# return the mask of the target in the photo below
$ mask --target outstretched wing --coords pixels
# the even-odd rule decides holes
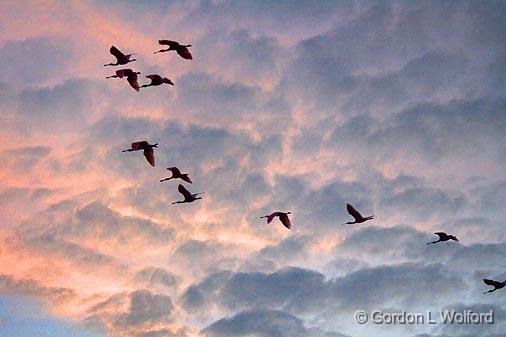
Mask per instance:
[[[128,76],[133,73],[132,69],[120,69],[116,71],[116,76],[120,77],[118,78],[124,78],[122,77]]]
[[[177,48],[177,52],[181,57],[185,59],[192,60],[192,55],[187,47],[180,46],[182,47]]]
[[[178,187],[178,191],[183,195],[185,199],[189,199],[193,196],[192,195],[182,184],[179,184]]]
[[[150,74],[152,75],[147,75],[146,78],[148,78],[152,80],[152,82],[156,80],[161,81],[162,79],[160,75],[154,74]]]
[[[447,234],[444,232],[435,232],[437,233],[433,233],[438,236],[439,236],[440,239],[443,239],[447,237]]]
[[[351,204],[347,203],[347,210],[350,215],[357,221],[363,218],[362,216]]]
[[[173,175],[177,176],[181,175],[181,174],[180,170],[176,167],[169,167],[171,168],[167,168],[167,170],[171,171]]]
[[[283,213],[279,215],[279,218],[282,223],[286,228],[291,229],[291,223],[289,218],[287,214]]]
[[[127,80],[131,87],[138,92],[139,92],[140,88],[139,90],[140,87],[138,83],[138,78],[136,74],[130,74],[127,78]]]
[[[192,184],[192,181],[190,177],[186,174],[187,175],[181,175],[181,179],[188,183]]]
[[[131,146],[132,150],[136,150],[135,151],[147,148],[149,144],[147,141],[138,141],[140,142],[135,142],[131,144]]]
[[[114,46],[111,46],[110,51],[111,54],[115,57],[116,57],[119,62],[120,60],[120,59],[125,57],[125,53],[124,55],[119,49]]]
[[[167,45],[171,48],[177,48],[180,44],[178,42],[169,40],[160,40],[158,41],[160,45]]]
[[[155,165],[154,149],[151,147],[149,147],[144,149],[144,155],[149,163],[150,163],[150,165],[154,167]]]
[[[488,285],[495,286],[493,287],[498,287],[502,285],[502,283],[494,280],[487,279],[483,279],[484,283]]]

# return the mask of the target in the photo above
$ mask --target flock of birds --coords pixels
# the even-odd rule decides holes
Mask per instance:
[[[156,74],[147,75],[146,78],[150,79],[150,83],[140,86],[138,82],[138,76],[140,73],[128,68],[116,70],[115,75],[113,75],[106,77],[107,79],[112,78],[122,78],[126,77],[127,81],[133,89],[139,92],[141,88],[145,88],[151,86],[158,86],[165,84],[174,85],[174,83],[169,79],[160,75]],[[168,46],[168,48],[154,52],[154,54],[171,51],[175,51],[183,58],[189,60],[194,59],[188,48],[192,45],[183,45],[175,41],[167,40],[158,40],[159,44]],[[116,47],[111,45],[110,52],[116,59],[116,63],[105,64],[104,66],[113,66],[124,65],[137,60],[131,57],[136,53],[129,54],[125,54]]]
[[[164,78],[157,74],[153,74],[145,76],[152,81],[146,85],[139,86],[137,75],[142,74],[131,69],[118,69],[114,75],[105,78],[126,78],[131,87],[137,91],[141,88],[152,86],[158,86],[164,84],[175,85],[170,79]],[[187,60],[192,60],[193,57],[188,48],[192,45],[183,45],[175,41],[167,40],[158,40],[159,45],[169,46],[167,48],[156,51],[154,54],[171,51],[175,51],[178,55]],[[158,143],[151,144],[147,141],[139,141],[131,144],[131,148],[121,151],[123,152],[142,151],[149,164],[154,167],[155,163],[154,148],[158,148]],[[117,62],[103,65],[106,66],[115,66],[127,64],[137,60],[131,57],[136,54],[124,54],[116,46],[111,46],[110,53],[116,58]],[[183,200],[172,202],[172,204],[190,203],[203,198],[199,197],[205,192],[191,193],[184,185],[178,184],[178,192],[183,195]],[[266,218],[269,225],[277,216],[284,227],[291,229],[292,225],[289,216],[292,212],[285,212],[277,211],[259,218]],[[349,202],[346,206],[348,213],[355,219],[342,225],[363,223],[374,219],[374,215],[364,217]],[[176,167],[170,167],[166,169],[171,172],[171,176],[160,180],[162,182],[174,179],[179,179],[192,185],[192,181],[187,173],[183,173]],[[449,241],[459,241],[455,235],[451,235],[444,232],[433,233],[438,236],[438,240],[427,243],[429,245]],[[485,292],[484,294],[493,292],[499,289],[506,287],[506,280],[502,282],[489,279],[483,279],[483,283],[495,287]]]

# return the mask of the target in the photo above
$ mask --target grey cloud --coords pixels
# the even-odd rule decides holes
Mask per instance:
[[[467,287],[461,277],[441,264],[432,264],[428,265],[413,263],[360,269],[337,279],[326,280],[324,275],[315,271],[296,268],[287,268],[268,274],[256,272],[250,273],[236,273],[221,283],[211,282],[204,282],[194,285],[186,291],[186,299],[198,307],[206,306],[208,302],[217,303],[234,312],[256,308],[281,310],[294,314],[308,313],[313,316],[324,315],[340,310],[351,311],[361,308],[391,307],[393,305],[401,305],[405,308],[420,308],[424,306],[444,303],[445,299],[463,292]],[[413,285],[416,284],[417,291],[413,292]],[[433,293],[437,288],[438,296]]]
[[[0,75],[0,81],[11,83],[17,85],[27,85],[37,87],[49,82],[54,77],[54,73],[60,71],[68,65],[71,57],[72,47],[72,41],[68,40],[60,40],[54,37],[41,37],[18,41],[7,41],[0,50],[0,67],[2,71]]]
[[[162,268],[152,267],[146,267],[136,273],[135,280],[139,282],[145,282],[146,286],[150,287],[162,286],[167,288],[171,288],[177,286],[179,282],[178,277],[172,273]]]
[[[124,324],[131,325],[135,325],[147,322],[154,322],[165,319],[168,319],[173,310],[173,306],[170,297],[162,295],[155,295],[147,290],[137,290],[129,294],[130,302],[130,307],[128,313],[119,317],[115,324],[119,326]]]
[[[252,310],[241,312],[231,317],[221,319],[215,322],[203,330],[204,335],[208,337],[248,336],[261,337],[346,337],[348,336],[337,332],[327,331],[317,328],[306,328],[302,320],[285,312],[276,310]]]

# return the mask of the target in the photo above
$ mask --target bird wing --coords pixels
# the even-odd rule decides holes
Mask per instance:
[[[187,47],[179,47],[178,49],[177,47],[177,52],[181,57],[185,59],[192,60],[192,55],[188,49]]]
[[[488,285],[495,286],[493,287],[498,287],[502,285],[502,283],[494,280],[487,279],[483,279],[484,283]]]
[[[276,212],[274,213],[273,213],[269,215],[265,216],[267,217],[267,222],[268,224],[271,223],[275,216],[277,216],[277,212]]]
[[[147,147],[149,148],[145,148],[143,153],[147,160],[153,167],[155,166],[155,162],[154,151],[152,147]]]
[[[176,48],[180,45],[178,42],[169,40],[160,40],[158,41],[160,45],[168,45],[169,47]]]
[[[183,195],[185,199],[188,199],[192,197],[192,194],[181,184],[179,184],[178,187],[178,191]]]
[[[156,78],[157,79],[160,81],[162,80],[161,76],[156,74],[150,74],[152,75],[147,75],[146,78],[148,78],[152,80],[153,82]]]
[[[346,206],[347,206],[347,210],[350,215],[357,221],[363,218],[362,216],[352,205],[348,203]]]
[[[181,175],[181,174],[180,170],[176,167],[169,167],[171,168],[167,168],[167,170],[171,171],[173,175]]]
[[[191,178],[187,175],[182,175],[181,178],[183,180],[191,184],[192,184],[192,182]]]
[[[147,141],[138,141],[140,142],[135,142],[131,144],[131,146],[132,150],[139,150],[147,148],[149,144]]]
[[[122,78],[126,76],[127,76],[133,72],[131,69],[120,69],[116,71],[116,76],[120,77],[118,78]]]
[[[448,237],[446,236],[448,235],[444,232],[437,232],[433,234],[440,236],[438,237],[441,239]]]
[[[110,53],[118,59],[118,61],[122,58],[126,57],[125,56],[119,49],[114,46],[111,46],[110,51]]]
[[[290,229],[291,227],[291,223],[289,218],[287,214],[283,213],[279,215],[279,218],[282,223],[286,228]]]
[[[138,79],[137,74],[130,74],[132,75],[128,75],[127,80],[131,87],[135,89],[138,93],[140,89],[139,89],[140,87],[138,83]]]

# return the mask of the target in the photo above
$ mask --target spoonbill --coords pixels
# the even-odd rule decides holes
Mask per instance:
[[[110,47],[110,53],[117,59],[117,63],[111,63],[103,65],[106,66],[111,66],[124,65],[130,62],[136,61],[136,59],[131,59],[131,56],[136,54],[125,54],[121,52],[118,48],[113,45],[113,46]]]
[[[347,203],[347,205],[346,205],[348,213],[356,220],[352,222],[348,222],[342,225],[349,224],[362,223],[366,221],[374,219],[374,215],[363,217],[351,204]]]
[[[152,144],[150,144],[146,141],[138,141],[140,142],[135,142],[131,144],[131,148],[126,150],[121,151],[124,152],[129,152],[143,150],[143,153],[145,157],[150,164],[150,165],[154,167],[155,166],[154,147],[158,147],[158,143]]]
[[[192,60],[192,55],[188,49],[192,45],[182,45],[179,43],[175,41],[167,40],[160,40],[158,41],[160,45],[166,45],[170,47],[166,49],[162,49],[154,53],[154,54],[174,50],[183,58],[185,59]]]
[[[189,191],[181,184],[179,184],[178,187],[178,191],[183,195],[184,199],[185,200],[180,201],[172,202],[172,204],[186,203],[190,203],[203,198],[197,196],[204,193],[205,192],[193,193],[193,194]]]
[[[161,180],[159,181],[161,182],[173,179],[182,179],[182,180],[191,184],[192,184],[192,182],[189,176],[189,174],[182,174],[178,168],[176,167],[170,167],[166,169],[170,171],[171,171],[172,175],[171,177],[168,177]]]
[[[272,214],[260,217],[261,218],[267,218],[267,223],[271,223],[272,221],[275,217],[279,217],[279,219],[284,226],[289,229],[291,229],[291,224],[290,220],[288,216],[292,212],[280,212],[279,211],[272,213]]]

